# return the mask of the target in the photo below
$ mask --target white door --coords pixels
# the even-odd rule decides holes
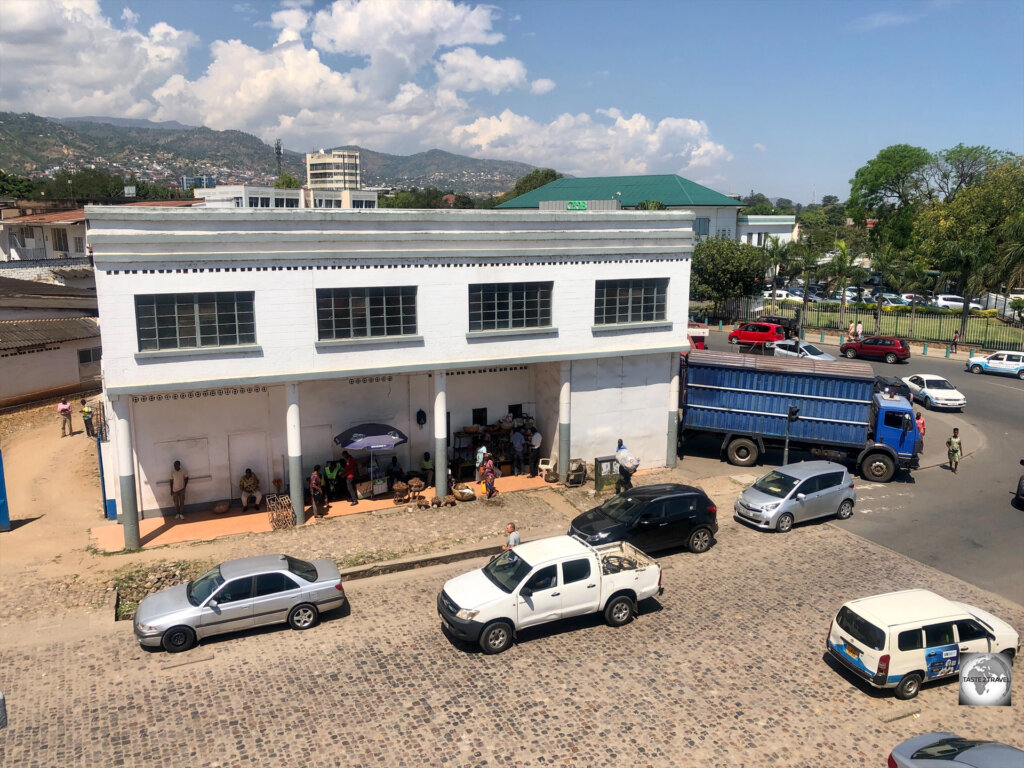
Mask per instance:
[[[247,468],[251,468],[259,479],[261,492],[265,494],[274,492],[273,478],[269,476],[269,466],[268,441],[266,431],[252,431],[228,435],[228,455],[230,478],[230,497],[237,499],[239,495],[238,483]]]
[[[558,583],[557,566],[551,565],[538,569],[526,580],[524,588],[528,588],[529,594],[524,595],[521,590],[518,598],[518,627],[522,628],[557,619],[561,614],[562,599]]]
[[[561,597],[562,601],[562,617],[578,615],[593,612],[597,609],[600,599],[600,574],[594,572],[591,556],[571,560],[561,563],[562,577]]]

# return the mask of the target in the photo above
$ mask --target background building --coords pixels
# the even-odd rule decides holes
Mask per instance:
[[[335,149],[330,151],[322,150],[316,153],[306,154],[305,159],[307,174],[307,187],[313,190],[335,191],[348,189],[357,190],[361,188],[360,157],[357,151]]]

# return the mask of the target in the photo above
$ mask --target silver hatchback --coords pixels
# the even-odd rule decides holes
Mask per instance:
[[[279,554],[249,557],[225,562],[215,567],[198,579],[148,595],[140,603],[134,618],[134,632],[140,645],[163,648],[170,653],[187,650],[204,637],[286,621],[293,629],[302,630],[315,625],[321,613],[344,606],[346,597],[337,566],[329,559],[320,559],[310,562]]]
[[[848,519],[852,514],[856,500],[853,481],[844,465],[826,461],[812,461],[786,465],[768,473],[742,492],[734,506],[734,519],[767,530],[788,532],[794,523],[834,515],[841,519]]]

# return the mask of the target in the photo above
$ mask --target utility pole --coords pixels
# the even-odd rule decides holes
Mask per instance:
[[[283,153],[282,140],[279,138],[275,140],[275,152],[278,174],[278,178],[280,178],[282,174],[282,167]]]

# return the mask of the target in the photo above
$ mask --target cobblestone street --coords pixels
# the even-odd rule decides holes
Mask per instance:
[[[849,598],[921,585],[991,611],[1019,628],[1024,625],[1024,608],[828,525],[808,524],[783,537],[738,527],[727,513],[740,484],[721,477],[705,485],[720,508],[718,541],[707,554],[664,553],[666,593],[644,605],[636,622],[615,631],[591,616],[525,631],[511,650],[495,658],[451,643],[439,629],[434,597],[446,579],[484,563],[476,560],[349,582],[350,616],[333,615],[307,633],[276,627],[208,641],[182,655],[143,651],[134,642],[130,625],[101,614],[23,617],[4,624],[0,689],[6,693],[10,725],[0,736],[0,763],[6,766],[101,765],[388,765],[764,766],[883,765],[891,747],[903,739],[936,729],[973,737],[1011,740],[1024,730],[1022,708],[960,708],[955,685],[928,686],[910,703],[865,690],[823,660],[825,634],[832,614]],[[412,528],[430,542],[441,524],[401,525],[401,514],[367,521],[383,547],[395,547],[397,532]],[[520,496],[494,517],[492,531],[507,519],[532,520],[530,497]],[[325,525],[311,529],[321,540],[294,554],[343,553]],[[249,553],[240,538],[219,559]],[[573,502],[593,503],[585,493],[573,492]],[[546,505],[537,514],[563,516]]]

